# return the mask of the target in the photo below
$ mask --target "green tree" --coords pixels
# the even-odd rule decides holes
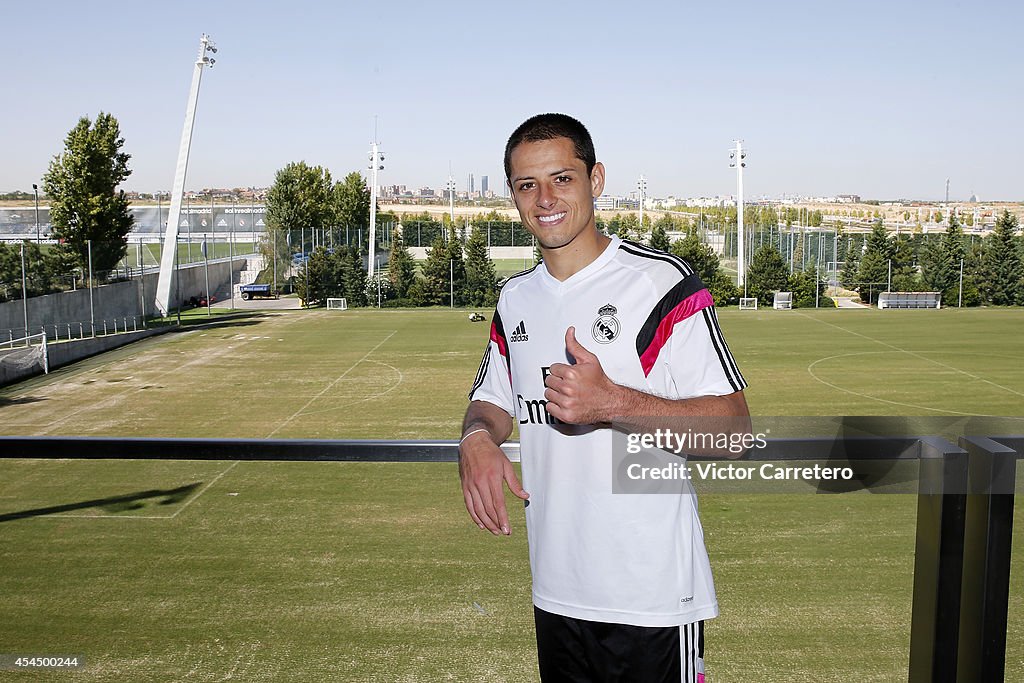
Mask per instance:
[[[986,301],[994,305],[1003,305],[1024,304],[1024,268],[1022,262],[1020,241],[1015,235],[1019,225],[1017,217],[1006,210],[997,218],[994,230],[986,240],[982,264],[982,293]]]
[[[497,280],[494,264],[489,256],[485,232],[477,229],[472,231],[465,245],[465,271],[466,275],[465,294],[465,303],[470,306],[481,307],[491,307],[495,305],[497,300]]]
[[[268,191],[266,201],[266,232],[261,244],[261,250],[268,260],[277,259],[279,273],[285,272],[291,265],[291,253],[295,251],[306,252],[306,245],[302,241],[303,234],[312,238],[312,229],[321,230],[330,226],[333,221],[332,184],[330,172],[319,166],[311,167],[303,161],[290,163],[276,173],[274,183]]]
[[[618,235],[625,240],[635,240],[639,238],[640,234],[640,228],[637,215],[632,213],[628,213],[620,220]]]
[[[760,304],[766,305],[774,299],[774,293],[780,291],[788,291],[789,283],[789,277],[788,266],[777,248],[770,245],[763,245],[755,251],[748,268],[746,280],[748,297],[756,297]]]
[[[394,231],[388,263],[388,276],[394,290],[395,296],[399,299],[407,299],[411,288],[415,281],[415,261],[405,244],[404,237],[401,231]]]
[[[946,231],[941,240],[929,242],[921,255],[922,280],[931,290],[941,292],[943,304],[955,305],[959,298],[961,262],[966,256],[962,230],[956,213],[951,211]]]
[[[50,219],[53,226],[53,235],[61,242],[62,248],[73,252],[82,266],[87,268],[91,241],[92,266],[95,273],[113,269],[126,253],[127,237],[133,225],[133,216],[128,212],[129,203],[123,191],[116,188],[132,174],[128,166],[130,155],[121,151],[124,143],[117,120],[113,115],[101,112],[94,122],[83,116],[66,137],[64,151],[53,158],[43,179],[43,189],[50,199]]]
[[[465,282],[465,267],[462,255],[462,242],[455,237],[454,229],[449,226],[449,239],[445,240],[441,234],[434,241],[422,266],[422,271],[424,278],[422,286],[417,292],[420,297],[419,305],[444,305],[450,303],[450,290],[454,287],[455,295],[454,303],[458,306]]]
[[[60,291],[61,287],[58,277],[65,272],[60,269],[63,264],[58,256],[67,256],[70,252],[55,250],[43,251],[37,243],[27,240],[20,243],[0,243],[0,301],[22,299],[22,251],[24,247],[24,256],[26,293],[28,297],[38,296]]]
[[[607,223],[606,230],[609,235],[618,235],[620,234],[622,218],[620,214],[615,214]]]
[[[664,251],[669,251],[671,244],[666,231],[672,229],[674,225],[672,218],[666,215],[657,220],[653,225],[650,240],[650,247]]]
[[[306,306],[319,306],[324,304],[327,298],[336,294],[337,288],[336,269],[333,256],[323,247],[315,249],[299,270],[296,280],[296,290],[300,298]]]
[[[340,251],[343,290],[348,305],[357,307],[366,306],[368,302],[366,294],[367,286],[367,273],[364,266],[362,257],[355,246],[349,245]]]
[[[671,243],[669,252],[681,258],[691,266],[705,285],[717,305],[723,306],[735,301],[740,294],[732,280],[720,266],[720,261],[718,256],[710,246],[701,241],[695,230],[690,230],[684,238],[677,239]]]
[[[834,306],[833,300],[825,295],[825,282],[817,268],[809,264],[804,270],[798,271],[791,276],[789,285],[793,295],[793,306],[797,308],[830,307]]]
[[[466,294],[466,268],[464,252],[464,242],[456,233],[454,226],[449,229],[449,237],[447,243],[448,258],[450,262],[450,276],[453,282],[454,296],[454,306],[465,306]]]
[[[694,232],[690,232],[684,237],[675,240],[671,243],[669,251],[685,261],[696,271],[703,282],[708,283],[712,281],[716,272],[720,269],[720,259],[713,249],[708,245],[700,240],[699,236]]]
[[[915,265],[915,240],[905,235],[899,235],[894,244],[892,260],[892,290],[897,291],[920,291],[923,287]]]
[[[361,174],[357,172],[351,172],[341,181],[335,184],[333,188],[333,198],[336,225],[355,229],[368,227],[371,199],[371,194]],[[382,217],[378,214],[378,219]]]
[[[877,303],[878,294],[886,288],[888,282],[890,262],[894,254],[894,247],[891,239],[881,220],[877,219],[871,232],[867,237],[865,250],[859,265],[857,276],[860,298],[865,303]]]

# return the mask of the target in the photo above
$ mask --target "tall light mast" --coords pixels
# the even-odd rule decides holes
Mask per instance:
[[[192,134],[203,67],[213,67],[216,60],[206,53],[217,53],[215,45],[208,35],[202,33],[197,60],[195,64],[180,146],[167,224],[161,256],[161,262],[156,293],[156,306],[162,315],[166,316],[170,309],[170,295],[176,258],[178,230]]]
[[[745,153],[742,148],[742,140],[734,140],[736,147],[730,150],[731,167],[736,168],[737,195],[737,251],[738,255],[737,266],[737,285],[740,289],[745,287],[746,258],[745,249],[744,226],[743,168],[745,167]]]
[[[647,179],[641,174],[638,180],[637,186],[639,191],[639,222],[638,233],[642,235],[644,230],[643,226],[644,208],[646,195]]]
[[[454,179],[450,172],[446,187],[449,194],[450,204],[450,216],[453,228],[455,223],[454,202],[455,192],[456,187]]]
[[[375,140],[371,145],[369,157],[370,162],[369,166],[371,179],[371,198],[369,224],[369,252],[368,275],[372,278],[375,272],[376,221],[378,182],[378,171],[384,169],[384,156],[379,150],[379,143]]]

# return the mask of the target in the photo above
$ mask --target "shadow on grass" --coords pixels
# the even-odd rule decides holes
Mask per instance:
[[[0,407],[15,405],[19,405],[30,404],[48,400],[46,397],[40,397],[28,396],[26,397],[20,397],[14,398],[0,397]]]
[[[173,331],[181,330],[182,331],[200,329],[212,329],[242,327],[252,326],[264,321],[269,317],[265,312],[257,312],[253,311],[209,317],[203,316],[187,317],[183,316],[179,327],[173,319],[158,324],[163,327],[169,327]]]
[[[89,500],[79,502],[2,514],[0,514],[0,523],[97,507],[113,514],[135,510],[145,507],[144,501],[157,498],[162,498],[158,504],[163,505],[172,505],[183,501],[198,488],[202,485],[202,481],[171,489],[142,491],[135,493],[105,498]]]

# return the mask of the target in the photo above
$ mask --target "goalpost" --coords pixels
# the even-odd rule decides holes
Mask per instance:
[[[19,373],[38,368],[45,374],[49,374],[48,342],[45,330],[43,333],[3,342],[4,347],[0,347],[0,366],[7,366]]]
[[[739,301],[739,310],[758,310],[758,301],[756,297],[742,297]]]
[[[327,298],[327,310],[347,310],[347,298]]]

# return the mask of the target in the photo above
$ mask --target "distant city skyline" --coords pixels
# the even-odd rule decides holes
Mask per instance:
[[[1019,83],[1022,61],[1012,30],[1024,20],[1020,2],[855,3],[738,2],[718,7],[667,2],[632,4],[568,1],[523,15],[512,9],[488,12],[475,2],[365,4],[181,2],[170,8],[116,0],[85,3],[57,0],[43,13],[25,2],[5,7],[5,36],[0,55],[12,67],[4,79],[8,103],[0,113],[0,192],[32,191],[78,118],[109,111],[119,119],[133,173],[123,188],[147,193],[171,188],[192,66],[201,32],[209,33],[218,44],[217,65],[203,74],[187,187],[268,187],[276,171],[293,160],[326,166],[337,180],[363,167],[374,134],[387,158],[380,184],[443,187],[450,173],[459,184],[491,178],[490,191],[503,196],[502,151],[509,131],[538,111],[564,111],[583,120],[608,171],[607,192],[627,196],[643,173],[651,196],[716,196],[736,191],[727,151],[739,137],[747,150],[746,196],[861,194],[863,198],[943,200],[948,177],[951,200],[1024,201],[1019,162],[1024,150],[1018,122],[1024,99]]]

